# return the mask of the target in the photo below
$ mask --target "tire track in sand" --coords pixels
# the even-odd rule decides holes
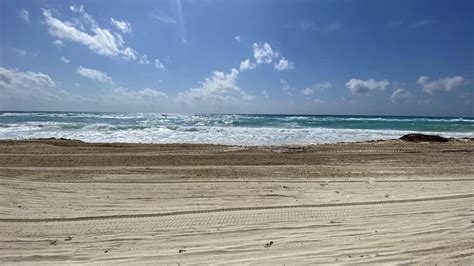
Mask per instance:
[[[77,234],[93,234],[111,232],[152,231],[193,228],[205,229],[226,226],[242,226],[254,224],[265,224],[295,221],[322,220],[326,223],[333,220],[361,217],[426,214],[450,211],[461,208],[472,208],[472,200],[474,194],[449,195],[448,196],[412,199],[379,201],[304,205],[260,207],[249,207],[177,212],[130,215],[98,216],[66,218],[34,219],[0,219],[0,237],[4,238],[24,236],[59,236]]]

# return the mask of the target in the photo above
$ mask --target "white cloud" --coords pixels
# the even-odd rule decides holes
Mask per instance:
[[[74,5],[72,5],[71,7],[70,5],[70,10],[74,13],[76,13],[82,16],[82,20],[76,19],[75,18],[75,23],[82,29],[84,29],[84,24],[88,25],[87,26],[95,28],[99,26],[98,25],[94,18],[87,13],[86,13],[83,5],[78,6]]]
[[[148,100],[159,99],[163,99],[168,98],[167,94],[158,90],[147,88],[137,91],[130,90],[126,88],[117,88],[113,89],[113,91],[116,96],[122,96],[126,98],[137,99],[144,99]]]
[[[159,14],[152,14],[154,13],[150,14],[151,17],[157,19],[162,22],[168,24],[176,24],[177,22],[174,18],[167,16],[163,14],[157,15]]]
[[[119,87],[104,92],[96,96],[94,99],[96,101],[95,105],[107,110],[126,110],[141,111],[145,110],[152,111],[163,110],[162,108],[170,102],[167,94],[156,89],[147,88],[140,90],[132,90],[127,88]]]
[[[89,34],[84,31],[77,28],[71,22],[63,21],[53,16],[51,11],[43,8],[43,15],[50,34],[62,41],[65,40],[79,43],[87,47],[94,52],[100,55],[116,58],[121,58],[127,60],[136,60],[138,53],[132,48],[123,46],[123,40],[120,34],[113,34],[107,29],[100,28],[92,17],[85,12],[83,6],[78,7],[74,6],[71,6],[71,11],[81,14],[83,22],[90,27],[90,31],[94,34]]]
[[[260,44],[254,43],[253,46],[254,53],[254,57],[255,59],[257,64],[261,64],[264,63],[268,64],[272,63],[273,59],[277,58],[279,53],[275,53],[269,43],[264,42],[266,43]]]
[[[265,90],[261,90],[260,92],[263,96],[264,98],[268,99],[269,97],[269,93]]]
[[[405,89],[401,88],[397,88],[393,93],[390,98],[392,101],[397,102],[404,102],[413,97],[414,95],[409,91]]]
[[[329,24],[323,27],[323,30],[327,32],[333,32],[338,30],[341,29],[342,25],[336,22]]]
[[[50,88],[56,86],[55,82],[47,75],[40,72],[36,73],[32,72],[22,72],[17,70],[11,69],[6,69],[0,66],[0,83],[2,88],[4,89],[8,87],[12,89],[19,88],[31,87],[36,88]]]
[[[63,56],[60,57],[61,61],[63,61],[65,63],[70,63],[70,60],[66,58]]]
[[[316,84],[312,87],[314,87],[318,89],[329,89],[333,87],[333,84],[330,82],[326,82],[328,81],[322,83]]]
[[[56,84],[51,77],[40,72],[24,72],[17,70],[0,67],[0,105],[1,107],[13,110],[29,110],[42,107],[39,105],[47,106],[58,101],[66,101],[73,98],[73,96],[65,91],[56,89]]]
[[[279,64],[275,64],[274,67],[276,70],[283,71],[291,69],[294,69],[294,63],[285,59],[283,56],[278,63]]]
[[[300,92],[302,93],[302,94],[306,96],[310,96],[314,94],[314,90],[310,88],[306,88]]]
[[[423,84],[427,83],[427,82],[429,79],[429,77],[425,76],[421,76],[417,79],[417,83],[419,84]]]
[[[241,41],[241,36],[235,36],[235,38],[234,39],[239,42]]]
[[[17,54],[23,57],[27,55],[27,54],[26,50],[21,49],[17,48],[11,48],[17,53],[19,53]]]
[[[76,71],[79,74],[87,78],[98,81],[103,83],[107,83],[113,85],[114,83],[112,79],[112,78],[109,77],[108,74],[99,70],[87,68],[80,66],[79,66]]]
[[[317,91],[319,91],[332,88],[333,86],[331,82],[327,82],[326,80],[326,82],[314,84],[312,87],[309,87],[301,91],[302,94],[307,96],[311,96],[312,95]]]
[[[289,84],[283,79],[280,79],[280,83],[283,85],[282,90],[284,91],[288,91],[290,88]]]
[[[317,24],[312,20],[302,20],[295,23],[289,24],[284,27],[291,29],[296,29],[304,31],[313,31],[313,30],[321,32],[325,32],[329,33],[334,32],[342,28],[341,24],[337,22],[333,22],[328,24]]]
[[[138,59],[138,63],[141,64],[150,64],[150,61],[148,59],[146,54],[144,54]]]
[[[347,82],[346,85],[347,88],[350,89],[351,93],[355,95],[367,95],[371,94],[376,91],[384,91],[389,85],[390,84],[388,80],[385,80],[377,81],[373,79],[365,80],[361,80],[353,78]]]
[[[11,48],[11,49],[20,56],[23,57],[27,56],[31,56],[34,57],[38,55],[38,53],[30,52],[29,52],[25,50],[14,47]]]
[[[290,87],[290,86],[284,79],[280,79],[280,83],[282,84],[282,91],[286,93],[289,96],[293,96],[292,90],[293,92],[294,90],[294,89]]]
[[[155,67],[160,70],[165,70],[165,66],[163,65],[159,59],[155,59]]]
[[[465,83],[465,79],[461,76],[449,77],[442,78],[437,80],[430,81],[428,76],[420,76],[417,81],[418,84],[422,85],[425,92],[431,94],[435,93],[436,92],[449,92],[461,86]]]
[[[36,73],[32,72],[23,72],[13,69],[7,69],[0,67],[0,106],[9,110],[70,110],[73,108],[77,110],[107,110],[111,111],[136,110],[154,110],[162,104],[167,104],[163,100],[169,97],[165,93],[155,89],[146,88],[142,90],[132,90],[125,88],[115,88],[111,90],[101,91],[93,97],[85,97],[59,89],[53,79],[47,75],[40,72]],[[78,89],[80,84],[76,83],[74,84]]]
[[[24,9],[20,9],[18,13],[18,17],[26,22],[30,23],[30,17],[29,17],[30,15],[28,11]]]
[[[241,65],[243,67],[242,70],[255,68],[256,65],[265,64],[271,64],[272,62],[280,57],[280,53],[276,52],[272,49],[271,45],[266,42],[261,44],[255,43],[253,45],[253,53],[256,63],[255,67],[249,64],[251,62],[246,62],[248,59],[242,62]],[[282,56],[278,62],[275,62],[274,67],[277,70],[282,71],[292,69],[294,68],[294,63],[288,60]],[[249,66],[249,68],[244,67]]]
[[[55,40],[54,42],[53,40],[53,45],[58,46],[56,47],[60,48],[64,47],[64,45],[63,41],[59,40]]]
[[[214,71],[211,77],[206,78],[204,82],[201,82],[201,86],[197,88],[192,88],[184,92],[180,92],[178,96],[178,100],[184,101],[189,100],[196,100],[200,101],[209,100],[216,100],[221,101],[236,100],[241,99],[246,100],[250,100],[254,99],[254,96],[249,95],[245,92],[239,88],[240,87],[236,84],[238,77],[239,71],[233,68],[230,73],[226,74],[220,71]]]
[[[400,26],[403,24],[403,21],[399,20],[392,20],[394,21],[390,21],[385,25],[390,28],[391,28],[395,27]]]
[[[249,60],[251,59],[247,59],[241,62],[239,67],[240,71],[250,70],[255,69],[257,65],[254,63]]]
[[[421,19],[419,20],[414,22],[410,27],[415,28],[417,28],[431,25],[435,23],[437,21],[430,19]]]
[[[130,23],[126,21],[120,21],[113,18],[111,18],[111,23],[119,30],[123,33],[126,34],[126,33],[130,33],[132,32],[132,28]]]
[[[302,30],[305,31],[310,30],[315,28],[316,26],[314,22],[315,21],[309,20],[303,20],[299,22],[295,25],[298,27]]]
[[[325,102],[324,101],[317,98],[316,98],[312,101],[315,103],[321,104]]]

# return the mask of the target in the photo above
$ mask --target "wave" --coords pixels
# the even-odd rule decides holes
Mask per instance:
[[[76,139],[92,142],[123,142],[146,143],[203,143],[249,145],[308,144],[395,138],[410,132],[417,132],[442,135],[448,137],[474,137],[474,119],[468,118],[386,117],[374,117],[275,115],[200,114],[192,115],[171,113],[167,114],[141,113],[95,113],[73,112],[0,112],[0,139],[15,139],[57,137]]]
[[[295,129],[255,128],[248,128],[236,127],[230,128],[216,127],[198,128],[192,127],[175,129],[161,128],[163,127],[138,129],[118,130],[116,129],[104,130],[109,127],[94,126],[97,130],[44,131],[42,130],[34,130],[2,132],[0,135],[0,139],[17,139],[40,138],[52,137],[61,138],[77,139],[89,142],[119,142],[142,143],[203,143],[237,145],[274,145],[307,144],[329,143],[353,141],[360,141],[382,139],[390,139],[397,138],[413,131],[385,130],[338,129],[317,128]],[[447,137],[474,137],[474,133],[438,132],[430,132]]]

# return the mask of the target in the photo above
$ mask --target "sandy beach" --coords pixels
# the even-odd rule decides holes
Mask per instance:
[[[249,147],[210,145],[94,144],[64,140],[33,140],[29,141],[0,141],[0,263],[171,263],[310,263],[331,264],[432,263],[473,265],[474,258],[474,140],[452,140],[446,143],[411,143],[398,140],[304,146],[266,147]]]

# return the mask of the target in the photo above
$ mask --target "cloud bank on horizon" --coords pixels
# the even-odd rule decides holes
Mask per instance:
[[[0,110],[75,110],[82,111],[256,113],[349,114],[473,116],[474,31],[471,11],[474,7],[473,1],[395,1],[383,4],[376,1],[360,1],[302,2],[280,1],[259,3],[239,1],[223,2],[202,2],[171,0],[157,3],[126,1],[112,5],[108,2],[62,2],[4,1],[0,3],[2,20],[0,48]],[[360,15],[368,18],[361,22]]]

